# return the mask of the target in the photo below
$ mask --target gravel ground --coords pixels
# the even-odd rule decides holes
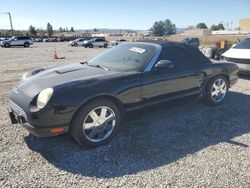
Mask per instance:
[[[86,60],[106,50],[101,48],[87,49],[80,47],[67,47],[67,43],[48,43],[46,44],[36,44],[29,48],[12,48],[8,49],[0,48],[0,71],[1,75],[0,86],[0,115],[1,119],[0,128],[0,187],[173,187],[250,187],[250,105],[250,78],[246,77],[239,79],[238,83],[232,88],[224,104],[217,107],[209,107],[196,100],[183,99],[159,105],[140,111],[130,113],[121,133],[116,136],[110,144],[94,149],[88,149],[78,146],[74,140],[68,135],[51,138],[37,138],[31,135],[19,125],[11,125],[7,112],[8,106],[8,95],[17,83],[23,73],[37,67],[45,67],[78,62]],[[59,56],[66,59],[53,61],[53,51],[55,47]]]

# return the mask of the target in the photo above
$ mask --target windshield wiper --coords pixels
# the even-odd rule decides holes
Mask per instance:
[[[80,64],[84,64],[88,65],[88,62],[86,61],[84,62],[80,62]]]
[[[89,65],[87,61],[83,62],[80,62],[80,64],[85,64],[91,67],[95,67],[104,69],[105,70],[109,71],[111,70],[107,68],[100,65]]]
[[[100,65],[90,65],[88,66],[94,67],[101,68],[105,70],[109,71],[111,70],[107,68]]]

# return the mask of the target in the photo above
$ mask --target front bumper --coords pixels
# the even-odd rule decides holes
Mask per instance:
[[[55,136],[66,133],[69,131],[69,125],[62,125],[50,127],[40,127],[34,126],[27,122],[25,115],[20,113],[15,110],[17,109],[10,109],[9,112],[9,116],[12,124],[23,124],[21,125],[25,128],[32,134],[39,137],[50,137]]]
[[[31,134],[36,136],[39,137],[51,137],[63,134],[68,132],[69,130],[69,126],[52,127],[50,128],[39,128],[32,125],[27,122],[21,125],[23,126],[23,127],[28,130]],[[54,132],[52,131],[56,129],[55,128],[59,130],[60,128],[60,132]]]

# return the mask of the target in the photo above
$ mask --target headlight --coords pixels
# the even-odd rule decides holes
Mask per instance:
[[[53,88],[49,88],[42,90],[39,94],[37,100],[37,107],[40,109],[44,108],[47,104],[51,97],[53,93]]]

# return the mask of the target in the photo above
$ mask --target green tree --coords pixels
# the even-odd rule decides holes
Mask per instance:
[[[73,27],[71,27],[70,30],[70,32],[75,32]]]
[[[48,34],[49,37],[51,37],[53,33],[53,28],[51,24],[49,23],[47,23],[47,27],[46,30]]]
[[[59,29],[59,32],[63,32],[63,30],[61,26]]]
[[[208,28],[206,24],[202,22],[203,23],[198,23],[196,26],[197,29],[207,29]]]
[[[35,27],[31,25],[29,27],[29,34],[33,36],[36,36],[37,33]]]
[[[220,22],[217,26],[217,29],[220,30],[225,30],[224,25],[221,23]]]
[[[93,31],[96,32],[99,30],[96,28],[94,28]]]
[[[150,30],[151,31],[153,35],[157,36],[161,36],[175,34],[176,32],[176,28],[175,24],[172,23],[171,20],[167,19],[164,21],[156,21],[153,25]]]
[[[210,29],[213,31],[221,30],[225,30],[224,25],[221,23],[217,24],[219,25],[212,25]]]

